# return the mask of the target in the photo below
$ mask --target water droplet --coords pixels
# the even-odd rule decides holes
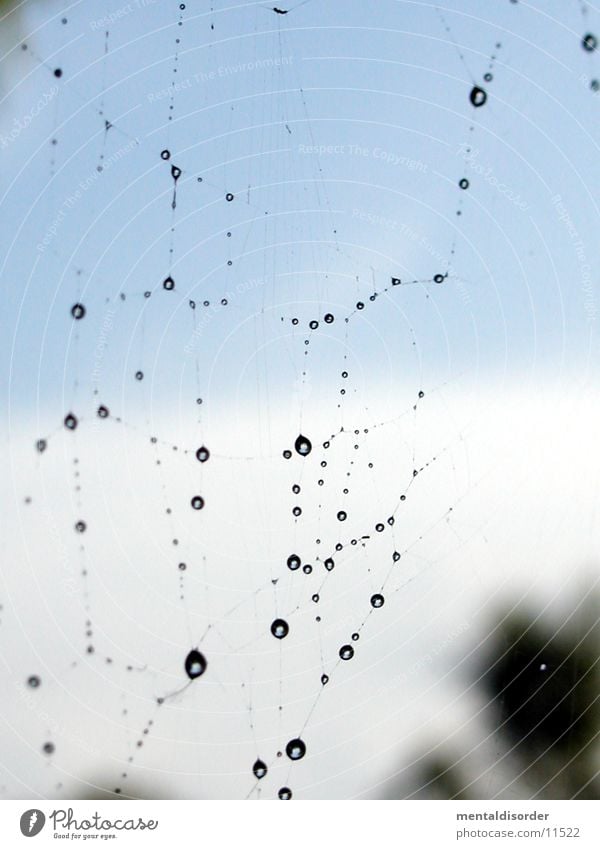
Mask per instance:
[[[172,165],[171,168],[171,175],[174,180],[177,181],[181,175],[181,169],[176,166]]]
[[[292,487],[292,492],[295,494],[299,494],[301,490],[301,488],[298,484],[294,484]]]
[[[163,160],[169,160],[171,155],[169,150],[167,149],[163,149],[165,150],[162,150],[160,155]]]
[[[43,752],[48,755],[52,755],[55,751],[55,745],[51,742],[46,742],[43,746]]]
[[[54,71],[54,76],[58,78],[59,78],[62,76],[62,72],[63,73],[61,68],[56,68]]]
[[[72,430],[76,429],[77,425],[78,425],[78,421],[74,414],[68,413],[64,420],[64,424],[67,429]]]
[[[140,381],[143,380],[144,375],[142,371],[137,371],[135,374],[135,376],[136,380]]]
[[[370,600],[372,608],[379,608],[383,606],[384,602],[384,598],[382,594],[374,594]]]
[[[483,77],[486,82],[490,82],[493,80],[493,76],[492,73],[488,72],[486,72]]]
[[[303,567],[303,572],[306,574],[311,574],[313,570],[312,569],[312,565],[308,564],[305,564]]]
[[[434,275],[433,279],[436,284],[442,284],[444,281],[444,275],[440,273]]]
[[[234,200],[234,195],[230,192],[226,194],[226,201],[230,202]]]
[[[293,554],[288,557],[287,561],[287,565],[290,570],[294,571],[299,568],[301,564],[301,559],[295,554]]]
[[[298,506],[294,506],[292,510],[292,512],[295,517],[299,517],[302,513],[302,509]]]
[[[38,688],[41,684],[41,680],[39,676],[35,675],[31,675],[27,680],[28,687],[35,688],[33,689]]]
[[[341,647],[339,651],[339,655],[342,660],[347,660],[351,659],[354,655],[354,648],[348,644]]]
[[[465,190],[469,187],[469,183],[468,179],[464,178],[461,178],[459,182],[459,187],[464,190]]]
[[[398,551],[394,551],[393,556],[393,561],[396,562],[400,559],[400,554]]]
[[[283,457],[286,459],[290,459],[292,456],[292,452],[288,449],[287,449],[283,451]]]
[[[593,52],[597,47],[597,40],[595,36],[591,33],[587,33],[582,39],[582,48],[588,52]]]
[[[74,319],[79,320],[83,318],[86,314],[86,310],[84,306],[80,303],[75,303],[71,309],[71,314]]]
[[[75,525],[75,529],[78,533],[82,533],[85,532],[87,526],[85,522],[81,520],[78,520]]]
[[[335,565],[334,560],[331,558],[327,558],[324,562],[325,569],[328,571],[332,571]]]
[[[302,456],[306,456],[310,453],[312,449],[312,445],[309,439],[302,435],[299,435],[296,440],[294,445],[296,452]]]
[[[185,662],[185,670],[188,676],[192,680],[202,675],[206,671],[207,665],[205,657],[198,650],[194,649],[187,655]]]
[[[330,324],[334,322],[334,318],[333,314],[329,313],[325,314],[324,319],[325,323]]]
[[[306,750],[306,745],[299,737],[294,739],[290,740],[286,746],[286,755],[292,760],[298,760],[304,757]]]
[[[282,800],[288,800],[292,799],[292,791],[287,787],[282,787],[278,792],[278,798]]]
[[[340,521],[345,521],[347,517],[347,513],[346,512],[342,510],[337,513],[337,519]]]
[[[102,405],[100,405],[97,410],[97,413],[98,417],[103,418],[107,418],[109,415],[109,410],[106,406]]]
[[[320,679],[323,686],[327,684],[329,681],[329,676],[325,674],[323,674]]]
[[[204,500],[201,496],[197,495],[191,499],[191,505],[194,510],[199,510],[203,508],[205,504]]]
[[[357,310],[361,310],[364,309],[364,303],[359,301],[359,302],[356,303],[356,308]]]
[[[315,320],[311,320],[309,324],[310,329],[314,330],[318,328],[318,321]]]
[[[197,450],[196,454],[196,458],[202,463],[206,462],[210,456],[210,452],[204,445]]]
[[[281,619],[275,619],[271,625],[271,631],[272,635],[278,639],[282,639],[286,637],[289,632],[289,628],[288,624],[285,620]]]
[[[36,443],[36,448],[39,453],[43,453],[46,450],[47,446],[47,441],[44,439],[39,439]]]
[[[474,86],[471,91],[469,97],[471,104],[475,107],[480,107],[484,105],[487,99],[487,93],[481,88],[477,86]]]
[[[168,291],[169,291],[173,290],[175,286],[175,282],[171,276],[168,276],[163,282],[163,288]]]
[[[259,780],[263,778],[267,775],[268,770],[266,765],[261,759],[257,759],[252,768],[252,771],[255,777]]]

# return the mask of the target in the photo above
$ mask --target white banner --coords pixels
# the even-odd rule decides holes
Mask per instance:
[[[48,802],[36,801],[5,801],[0,804],[0,847],[26,846],[29,838],[36,839],[35,847],[66,841],[100,845],[119,840],[119,846],[227,847],[240,845],[247,849],[290,849],[325,846],[333,842],[345,849],[365,849],[375,839],[391,847],[409,847],[462,845],[477,847],[490,845],[519,847],[556,845],[595,849],[600,845],[599,807],[597,802],[552,802],[348,801],[307,801],[291,805],[220,801],[70,801]]]

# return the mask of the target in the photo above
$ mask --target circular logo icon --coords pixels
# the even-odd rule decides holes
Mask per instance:
[[[40,809],[29,809],[23,813],[20,819],[20,828],[23,835],[27,837],[33,837],[40,833],[45,824],[45,815]]]

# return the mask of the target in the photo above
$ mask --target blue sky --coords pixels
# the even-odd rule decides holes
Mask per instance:
[[[3,151],[3,203],[10,224],[1,233],[5,290],[3,350],[12,360],[11,403],[26,408],[69,391],[76,358],[82,383],[88,382],[107,309],[115,311],[102,377],[107,392],[136,392],[133,375],[139,367],[153,373],[153,391],[167,398],[183,379],[186,393],[194,367],[184,349],[193,324],[187,300],[218,302],[233,292],[229,308],[212,312],[203,334],[201,372],[206,374],[224,337],[232,340],[218,389],[228,393],[240,350],[252,351],[258,333],[275,350],[285,350],[295,312],[303,326],[329,309],[342,318],[395,274],[403,279],[428,279],[452,266],[444,286],[406,287],[373,304],[350,325],[349,345],[375,373],[382,356],[368,324],[383,338],[393,360],[407,363],[402,338],[413,329],[419,359],[410,365],[433,383],[465,374],[525,376],[587,375],[594,351],[597,245],[595,238],[598,100],[586,79],[594,77],[598,59],[580,48],[581,34],[594,26],[594,8],[582,15],[579,3],[495,4],[491,21],[483,19],[480,3],[447,4],[443,13],[426,3],[349,4],[340,17],[339,4],[310,2],[282,18],[259,4],[241,4],[209,14],[188,3],[179,28],[177,4],[115,5],[106,59],[104,23],[79,4],[50,18],[48,5],[27,5],[19,20],[27,51],[15,48],[3,61],[4,137],[46,96],[48,103]],[[283,393],[293,377],[281,367],[257,375]],[[177,286],[172,294],[159,289],[169,270],[170,226],[175,225],[172,271]],[[467,100],[473,82],[486,86],[490,98],[476,110]],[[177,209],[172,217],[170,164],[180,166]],[[87,317],[75,327],[68,310],[78,299],[86,304]],[[326,332],[343,345],[346,331],[339,321]],[[471,181],[467,191],[457,188],[461,176]],[[163,148],[173,153],[169,163],[159,158]],[[552,197],[562,197],[563,221]],[[115,121],[105,138],[104,119]],[[168,91],[176,80],[172,111]],[[492,63],[493,81],[482,82]],[[104,173],[95,171],[104,153]]]

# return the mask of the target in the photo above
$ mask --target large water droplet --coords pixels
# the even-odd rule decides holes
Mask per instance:
[[[67,429],[72,430],[76,429],[78,421],[75,415],[71,413],[68,413],[64,420],[64,424]]]
[[[278,798],[282,800],[288,800],[292,799],[292,791],[287,787],[282,787],[278,792]]]
[[[487,99],[487,93],[481,88],[475,85],[471,90],[469,98],[471,103],[474,107],[480,107],[484,105]]]
[[[196,457],[200,462],[204,463],[209,459],[210,453],[208,449],[204,445],[198,449],[196,453]]]
[[[81,303],[77,303],[72,306],[71,310],[71,314],[74,319],[79,320],[83,318],[86,313],[86,309]]]
[[[347,660],[351,659],[354,655],[354,650],[351,645],[347,644],[340,648],[339,655],[342,660]]]
[[[171,276],[168,276],[163,282],[163,287],[164,289],[169,291],[173,290],[175,286],[175,282]]]
[[[301,566],[301,560],[297,555],[293,554],[288,557],[287,561],[287,565],[289,569],[293,571],[297,570]]]
[[[383,606],[384,602],[384,598],[382,594],[374,594],[371,598],[371,604],[373,608],[379,608]]]
[[[201,496],[197,495],[191,499],[191,505],[194,510],[199,510],[203,508],[205,504],[204,500]]]
[[[255,777],[259,780],[265,777],[268,771],[267,766],[261,759],[257,759],[252,768],[253,773]]]
[[[185,662],[185,670],[189,678],[193,680],[194,679],[201,676],[206,670],[207,664],[205,657],[198,650],[194,649],[187,655]]]
[[[595,36],[591,33],[587,33],[582,39],[582,48],[588,52],[593,52],[597,47],[597,40]]]
[[[306,456],[310,453],[312,449],[312,445],[309,439],[301,434],[297,438],[294,445],[296,452],[302,456]]]
[[[299,737],[294,739],[290,740],[286,746],[286,755],[292,760],[298,760],[304,757],[306,750],[306,745]]]
[[[272,635],[278,639],[282,639],[287,636],[289,632],[289,628],[288,624],[285,620],[281,619],[277,619],[273,621],[271,627],[271,631]]]

